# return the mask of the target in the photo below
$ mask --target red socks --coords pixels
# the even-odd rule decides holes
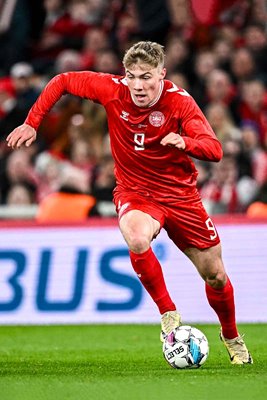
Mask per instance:
[[[176,310],[175,304],[172,301],[167,290],[162,271],[161,266],[150,247],[147,251],[141,254],[137,254],[129,251],[132,266],[143,285],[154,301],[157,305],[161,314],[162,314],[168,311]],[[222,288],[216,289],[206,284],[206,293],[209,304],[217,314],[222,327],[222,333],[225,338],[230,339],[237,337],[238,333],[236,325],[235,314],[234,293],[232,285],[228,277],[226,285]]]
[[[218,316],[220,323],[221,323],[223,336],[228,339],[232,339],[238,336],[238,333],[236,325],[235,314],[234,293],[232,285],[228,277],[226,285],[222,288],[218,289],[213,288],[206,283],[206,293],[208,301],[210,305],[214,310]]]
[[[137,254],[129,251],[131,262],[134,269],[143,285],[154,301],[158,307],[161,314],[162,314],[168,311],[176,310],[175,304],[172,301],[167,290],[164,279],[161,266],[150,246],[148,250],[141,254]]]

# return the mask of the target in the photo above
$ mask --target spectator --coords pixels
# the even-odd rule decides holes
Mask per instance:
[[[221,103],[212,102],[206,107],[205,114],[218,138],[222,143],[229,139],[237,140],[241,140],[241,135],[240,131],[234,123],[231,117],[229,108],[225,104]]]
[[[224,23],[217,27],[216,32],[216,39],[219,39],[224,40],[228,43],[229,43],[232,49],[238,48],[240,45],[240,32],[234,26],[229,23]]]
[[[165,42],[167,73],[167,78],[193,95],[204,112],[223,145],[226,161],[221,170],[231,169],[230,164],[235,165],[236,173],[233,186],[236,193],[236,207],[215,204],[215,209],[238,212],[246,209],[249,199],[253,199],[256,190],[265,183],[267,172],[267,97],[266,93],[267,73],[266,3],[262,0],[215,2],[207,22],[198,24],[186,0],[151,1],[135,0],[126,1],[86,0],[47,0],[36,2],[23,0],[5,1],[11,16],[7,21],[0,20],[0,43],[2,51],[0,57],[0,102],[1,174],[0,195],[2,203],[8,201],[9,192],[15,185],[29,187],[34,199],[36,191],[38,201],[48,194],[59,190],[64,169],[71,166],[82,170],[81,181],[85,191],[90,189],[91,174],[95,171],[92,182],[96,179],[96,172],[102,175],[103,158],[110,155],[107,121],[103,107],[92,102],[85,102],[73,96],[64,96],[50,112],[41,125],[37,144],[28,149],[27,157],[30,165],[26,181],[21,177],[17,183],[7,176],[10,155],[3,141],[7,133],[23,122],[32,104],[50,76],[64,71],[90,69],[121,74],[121,65],[117,57],[137,38],[154,38],[157,34],[161,43]],[[205,163],[196,163],[199,170],[199,189],[204,190],[214,184],[214,175],[229,176],[224,171],[207,171]],[[45,162],[39,171],[39,164],[44,154],[49,154],[49,161]],[[154,12],[155,16],[145,25],[140,22]],[[35,158],[38,166],[36,172],[32,162]]]
[[[220,102],[227,105],[231,102],[232,99],[235,95],[235,90],[230,79],[229,75],[225,72],[221,70],[217,69],[213,69],[209,74],[206,80],[206,90],[208,101],[215,102]]]
[[[253,5],[251,9],[251,19],[253,23],[260,24],[264,27],[265,27],[265,31],[267,27],[267,8],[266,1],[264,0],[253,0]]]
[[[189,82],[188,81],[185,75],[179,72],[174,72],[169,74],[167,74],[167,79],[168,79],[173,82],[176,86],[184,89],[189,92],[190,90]]]
[[[86,0],[86,17],[88,22],[94,26],[98,26],[102,23],[103,19],[108,11],[109,11],[108,7],[109,3],[107,0]]]
[[[259,185],[265,184],[263,183],[267,181],[267,151],[263,149],[260,145],[259,135],[255,124],[249,123],[251,124],[246,124],[242,127],[241,131],[242,135],[242,140],[244,151],[248,158],[251,165],[251,175]]]
[[[36,157],[35,164],[35,170],[38,177],[37,192],[36,197],[38,203],[42,201],[46,196],[59,190],[60,185],[61,181],[61,173],[63,166],[62,162],[47,152],[42,152]]]
[[[253,175],[252,165],[252,161],[249,154],[246,152],[244,150],[242,142],[238,140],[229,139],[224,142],[223,148],[224,152],[224,158],[232,158],[235,162],[237,171],[236,180],[236,191],[238,203],[238,212],[244,212],[248,205],[254,198],[258,190],[259,186]]]
[[[0,78],[0,135],[3,137],[10,129],[18,124],[21,124],[25,119],[30,108],[37,98],[40,92],[34,85],[33,81],[34,73],[32,66],[28,63],[24,62],[20,62],[13,65],[10,71],[10,76],[7,76]]]
[[[206,83],[207,79],[209,75],[217,66],[217,61],[214,54],[210,51],[204,50],[197,53],[195,58],[194,69],[194,79],[193,83],[191,87],[191,95],[195,98],[197,103],[199,104],[200,108],[204,109],[205,105],[205,101],[203,101],[203,93],[205,93]]]
[[[245,46],[252,52],[253,57],[255,61],[257,72],[257,77],[263,80],[266,85],[267,83],[267,39],[265,29],[262,25],[258,25],[249,25],[245,28],[244,37]],[[266,12],[265,15],[266,18]],[[267,17],[266,20],[267,22]]]
[[[14,89],[15,94],[17,101],[18,108],[27,112],[31,107],[36,100],[40,93],[40,90],[35,86],[34,82],[34,77],[35,73],[31,64],[24,62],[20,62],[15,64],[11,67],[10,72],[11,83]]]
[[[0,137],[3,141],[5,137],[10,128],[22,123],[25,118],[27,114],[24,110],[19,110],[17,106],[17,101],[15,95],[14,89],[9,81],[0,79]]]
[[[121,72],[122,67],[117,56],[113,50],[109,49],[104,49],[99,51],[98,51],[95,56],[94,66],[94,70],[97,71],[105,73],[109,72],[115,75],[119,75]]]
[[[73,115],[82,113],[81,112],[82,103],[80,99],[74,96],[67,95],[62,98],[46,117],[43,122],[40,128],[40,132],[42,132],[42,137],[44,141],[44,147],[40,150],[50,149],[54,152],[55,151],[59,157],[63,157],[66,155],[61,153],[61,150],[68,142],[67,138],[69,126]]]
[[[70,70],[75,71],[81,70],[82,68],[82,61],[80,53],[76,50],[68,49],[64,50],[62,50],[57,56],[54,63],[53,74],[57,74],[66,72]]]
[[[82,106],[82,111],[84,118],[84,136],[88,142],[92,153],[94,156],[97,163],[105,153],[105,149],[110,147],[105,144],[105,140],[107,133],[108,129],[106,115],[105,110],[103,106],[92,102],[84,102]]]
[[[73,166],[77,167],[78,168],[87,172],[91,171],[93,163],[92,159],[93,155],[91,154],[89,145],[87,141],[82,138],[77,138],[73,143],[71,147],[70,156],[69,158]]]
[[[232,43],[228,40],[223,38],[219,38],[214,41],[212,48],[217,61],[218,68],[228,73],[230,72],[230,65],[233,51],[234,51]]]
[[[30,205],[34,203],[33,198],[33,196],[30,188],[29,188],[24,184],[20,184],[18,183],[11,186],[7,194],[7,199],[6,201],[7,205],[12,206],[16,205],[17,206],[25,206]]]
[[[114,163],[113,159],[111,155],[105,155],[102,159],[96,168],[92,182],[92,193],[96,200],[96,204],[94,210],[94,215],[103,216],[116,216],[116,212],[115,207],[113,201],[113,191],[115,187],[114,168]]]
[[[267,180],[262,186],[257,197],[254,202],[251,203],[246,212],[246,215],[250,218],[267,218]]]
[[[33,164],[31,160],[31,153],[26,149],[21,149],[16,152],[11,153],[8,157],[6,161],[5,169],[1,180],[2,199],[3,203],[6,203],[8,193],[11,187],[16,184],[26,185],[30,189],[34,196],[35,196],[38,179],[36,172],[35,172]]]
[[[75,140],[72,145],[71,148],[69,160],[70,160],[72,166],[84,172],[87,178],[88,185],[87,190],[88,192],[90,189],[90,185],[89,183],[91,180],[92,173],[95,166],[94,156],[91,152],[89,145],[87,141],[81,138]]]
[[[115,40],[113,38],[113,42],[116,48],[122,53],[128,48],[130,43],[132,42],[133,38],[140,35],[140,21],[136,11],[135,0],[130,0],[128,1],[121,1],[121,8],[119,18],[115,21],[113,29]]]
[[[167,0],[167,3],[169,11],[169,16],[171,24],[172,29],[175,31],[180,32],[178,31],[184,32],[190,28],[191,28],[192,24],[192,16],[190,7],[190,3],[186,0]]]
[[[238,49],[233,53],[230,68],[231,66],[231,72],[233,80],[234,83],[239,85],[243,82],[247,80],[252,79],[255,77],[256,73],[256,68],[255,61],[252,54],[247,48],[243,47]]]
[[[135,0],[139,23],[139,27],[140,35],[143,40],[149,40],[158,42],[164,45],[171,25],[169,11],[168,6],[164,0]]]
[[[235,161],[237,168],[237,175],[238,179],[241,177],[246,176],[253,177],[252,172],[252,165],[251,160],[249,154],[248,155],[246,151],[244,151],[243,144],[240,140],[232,138],[228,137],[230,138],[224,140],[223,145],[224,156],[233,158]]]
[[[63,40],[62,36],[57,31],[57,26],[62,24],[67,15],[65,3],[63,0],[44,0],[43,4],[45,12],[44,22],[41,28],[41,34],[39,38],[35,44],[32,49],[32,58],[35,66],[41,73],[45,73],[54,63],[54,59],[60,51],[64,48],[62,44]]]
[[[207,211],[213,215],[215,214],[234,213],[239,212],[239,203],[237,189],[236,185],[237,183],[238,171],[236,163],[234,158],[225,156],[220,163],[212,165],[211,175],[211,179],[205,184],[200,188],[200,193],[205,207]]]
[[[86,69],[93,69],[94,67],[96,54],[101,51],[109,48],[109,44],[107,35],[105,31],[100,27],[94,27],[87,30],[83,38],[83,42],[80,54],[81,62],[81,69],[85,70]]]
[[[191,68],[189,62],[189,51],[188,46],[185,41],[181,38],[173,34],[169,39],[166,45],[166,68],[169,74],[176,72],[187,74],[189,73]]]
[[[203,104],[206,100],[206,104],[213,103],[220,103],[226,106],[229,110],[229,118],[233,120],[233,122],[239,122],[239,116],[237,112],[237,108],[239,103],[239,100],[236,89],[231,80],[230,76],[226,71],[215,69],[211,71],[206,80],[206,89],[205,93],[203,97]]]
[[[70,0],[67,2],[60,0],[46,0],[44,4],[46,11],[46,18],[40,42],[36,44],[34,53],[33,55],[35,63],[42,72],[53,69],[55,57],[65,49],[81,50],[84,34],[92,26],[92,22],[90,21],[88,9],[89,5],[86,0]]]
[[[198,172],[197,181],[197,185],[199,192],[205,184],[207,184],[210,178],[210,168],[211,170],[209,163],[195,159],[194,162],[196,166]]]
[[[266,148],[267,144],[267,95],[265,87],[262,81],[258,80],[249,80],[251,81],[244,82],[242,86],[241,99],[238,109],[240,115],[241,123],[245,123],[249,122],[255,124],[259,133],[259,139],[262,146]]]
[[[8,1],[2,2],[0,21],[0,46],[1,50],[0,55],[0,75],[7,75],[13,64],[17,62],[24,61],[27,56],[28,48],[30,37],[31,16],[27,0],[16,0],[12,1]]]

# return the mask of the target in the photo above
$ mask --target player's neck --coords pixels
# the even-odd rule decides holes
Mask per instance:
[[[160,83],[159,91],[158,94],[154,100],[150,103],[149,103],[148,107],[150,107],[157,103],[159,99],[161,96],[163,90],[164,84],[163,80],[161,80]]]

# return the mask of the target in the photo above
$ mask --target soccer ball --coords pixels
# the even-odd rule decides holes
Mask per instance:
[[[209,346],[208,341],[205,335],[198,328],[192,327],[188,325],[184,325],[176,328],[167,336],[163,344],[163,353],[164,357],[170,366],[177,369],[194,368],[198,368],[206,362],[209,352]]]

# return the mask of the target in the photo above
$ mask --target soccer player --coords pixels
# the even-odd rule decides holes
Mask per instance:
[[[43,118],[63,94],[70,93],[100,103],[105,107],[107,114],[112,152],[115,162],[116,187],[114,191],[114,200],[118,214],[120,230],[129,248],[130,259],[134,270],[145,288],[156,304],[161,315],[161,341],[174,329],[181,324],[181,317],[167,290],[161,266],[151,248],[151,243],[163,227],[173,242],[190,259],[205,282],[207,299],[217,315],[221,325],[220,337],[227,349],[233,364],[241,364],[252,363],[252,358],[236,326],[234,298],[233,288],[222,261],[220,240],[216,228],[203,206],[196,185],[197,172],[190,156],[202,160],[216,162],[220,161],[223,155],[221,146],[208,122],[193,99],[186,91],[165,79],[164,54],[163,47],[156,42],[142,41],[135,44],[125,52],[123,60],[125,77],[87,71],[62,73],[56,76],[49,82],[31,109],[24,123],[12,131],[7,138],[7,145],[15,149],[23,145],[30,146],[35,139],[37,130]]]

